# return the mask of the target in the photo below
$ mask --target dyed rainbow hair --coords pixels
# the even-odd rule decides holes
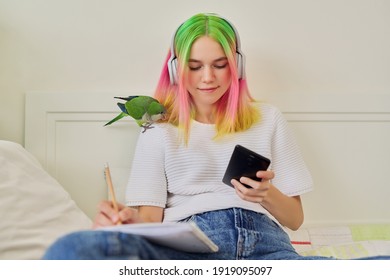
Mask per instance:
[[[217,104],[216,113],[216,133],[215,138],[221,137],[227,134],[246,130],[260,119],[260,113],[257,108],[253,106],[254,100],[250,94],[247,85],[245,77],[239,80],[236,59],[236,37],[234,29],[227,21],[216,15],[204,14],[197,14],[190,18],[179,27],[174,37],[174,48],[176,56],[178,60],[177,67],[177,73],[178,79],[177,84],[171,85],[167,64],[171,55],[171,51],[168,53],[154,97],[162,103],[167,110],[167,116],[166,121],[182,129],[185,143],[188,142],[191,120],[195,118],[195,109],[190,96],[186,88],[186,78],[188,70],[188,62],[192,45],[199,38],[205,36],[212,38],[220,44],[227,58],[231,73],[232,80],[229,89],[220,99]]]

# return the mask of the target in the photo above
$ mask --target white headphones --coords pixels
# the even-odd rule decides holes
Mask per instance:
[[[245,77],[245,57],[241,51],[241,47],[239,35],[236,29],[232,23],[231,23],[226,19],[219,16],[218,17],[220,18],[230,25],[230,26],[233,30],[235,34],[236,42],[236,60],[237,64],[238,78],[241,79]],[[177,84],[178,80],[177,69],[177,58],[175,52],[175,45],[174,47],[175,37],[177,32],[181,25],[176,29],[174,33],[171,44],[171,55],[167,63],[168,70],[170,79],[170,83],[173,85]],[[205,14],[208,15],[216,16],[218,15],[212,14]]]

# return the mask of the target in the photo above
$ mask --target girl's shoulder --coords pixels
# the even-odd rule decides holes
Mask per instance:
[[[276,113],[280,112],[280,109],[276,106],[270,103],[269,103],[262,101],[258,101],[260,102],[256,102],[256,104],[261,111],[264,111],[268,113]]]
[[[272,104],[264,102],[257,102],[256,105],[258,108],[260,112],[261,118],[262,121],[266,120],[278,118],[283,118],[282,113],[279,108]]]

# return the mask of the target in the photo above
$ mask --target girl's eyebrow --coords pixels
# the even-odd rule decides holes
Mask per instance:
[[[200,60],[190,58],[188,62],[201,63],[203,62]],[[221,57],[217,59],[212,62],[218,62],[222,61],[227,60],[227,57]]]

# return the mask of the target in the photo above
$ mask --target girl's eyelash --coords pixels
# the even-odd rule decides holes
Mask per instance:
[[[226,63],[222,65],[214,65],[214,67],[218,69],[222,69],[226,67],[228,64],[229,63]]]
[[[213,65],[213,67],[217,69],[221,69],[225,68],[228,64],[229,63],[226,63],[222,65]],[[203,66],[198,66],[194,67],[188,66],[191,71],[196,71],[201,69],[202,67]]]

